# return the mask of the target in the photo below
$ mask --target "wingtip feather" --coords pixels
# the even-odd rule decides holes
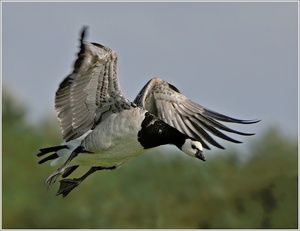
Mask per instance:
[[[87,33],[88,27],[89,26],[83,26],[81,33],[80,39],[81,43],[84,39]]]
[[[241,122],[239,123],[246,124],[252,124],[257,123],[261,121],[260,119],[255,119],[253,120],[240,120]]]

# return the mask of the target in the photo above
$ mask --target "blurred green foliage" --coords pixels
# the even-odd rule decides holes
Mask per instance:
[[[58,182],[47,192],[43,182],[57,168],[52,168],[49,164],[37,165],[38,159],[35,155],[39,148],[56,145],[61,142],[58,124],[51,122],[44,122],[34,126],[26,124],[24,109],[18,107],[8,95],[3,95],[2,152],[2,228],[9,228],[298,228],[298,176],[297,143],[286,138],[277,129],[269,129],[265,134],[256,136],[250,148],[251,153],[245,153],[233,149],[218,152],[214,155],[206,151],[207,162],[203,162],[186,156],[180,153],[162,153],[162,149],[149,152],[131,161],[120,169],[95,173],[86,180],[67,197],[63,199],[55,196],[58,186]],[[249,155],[248,161],[243,162],[239,161],[239,155]]]

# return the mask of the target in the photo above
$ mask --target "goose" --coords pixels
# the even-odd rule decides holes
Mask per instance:
[[[84,40],[88,27],[83,27],[80,38],[80,50],[76,59],[73,72],[61,82],[55,96],[55,107],[62,135],[64,141],[59,145],[40,149],[37,156],[44,157],[38,164],[51,160],[51,166],[60,166],[57,171],[51,174],[45,182],[48,189],[60,176],[62,179],[57,194],[65,197],[85,179],[94,172],[101,170],[113,170],[149,149],[164,145],[173,145],[189,156],[205,161],[203,149],[210,149],[208,143],[219,148],[224,149],[221,145],[212,138],[207,132],[225,140],[235,143],[242,143],[226,135],[222,131],[245,136],[255,135],[251,133],[244,133],[232,129],[217,121],[244,124],[253,124],[260,120],[246,120],[236,119],[219,113],[204,107],[194,102],[185,96],[174,86],[166,81],[156,77],[151,79],[141,90],[133,102],[129,101],[123,93],[120,87],[117,74],[117,56],[116,52],[105,46],[95,43],[91,43]],[[67,177],[80,166],[88,166],[89,170],[79,178],[68,179]]]

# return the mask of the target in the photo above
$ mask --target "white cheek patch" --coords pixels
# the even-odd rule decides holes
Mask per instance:
[[[192,140],[190,139],[186,139],[184,144],[182,145],[181,150],[188,155],[194,157],[195,153],[192,148],[191,143]]]
[[[203,147],[201,143],[197,141],[194,141],[193,144],[201,151],[203,151]]]
[[[203,149],[202,144],[200,142],[191,140],[192,139],[186,139],[184,144],[182,145],[181,150],[188,155],[192,157],[196,157],[195,156],[197,152],[197,151],[193,146],[197,148],[198,150],[202,151]]]

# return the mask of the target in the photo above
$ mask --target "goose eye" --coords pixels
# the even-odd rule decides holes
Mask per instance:
[[[193,148],[191,149],[196,149],[196,147],[193,143],[191,147]]]

